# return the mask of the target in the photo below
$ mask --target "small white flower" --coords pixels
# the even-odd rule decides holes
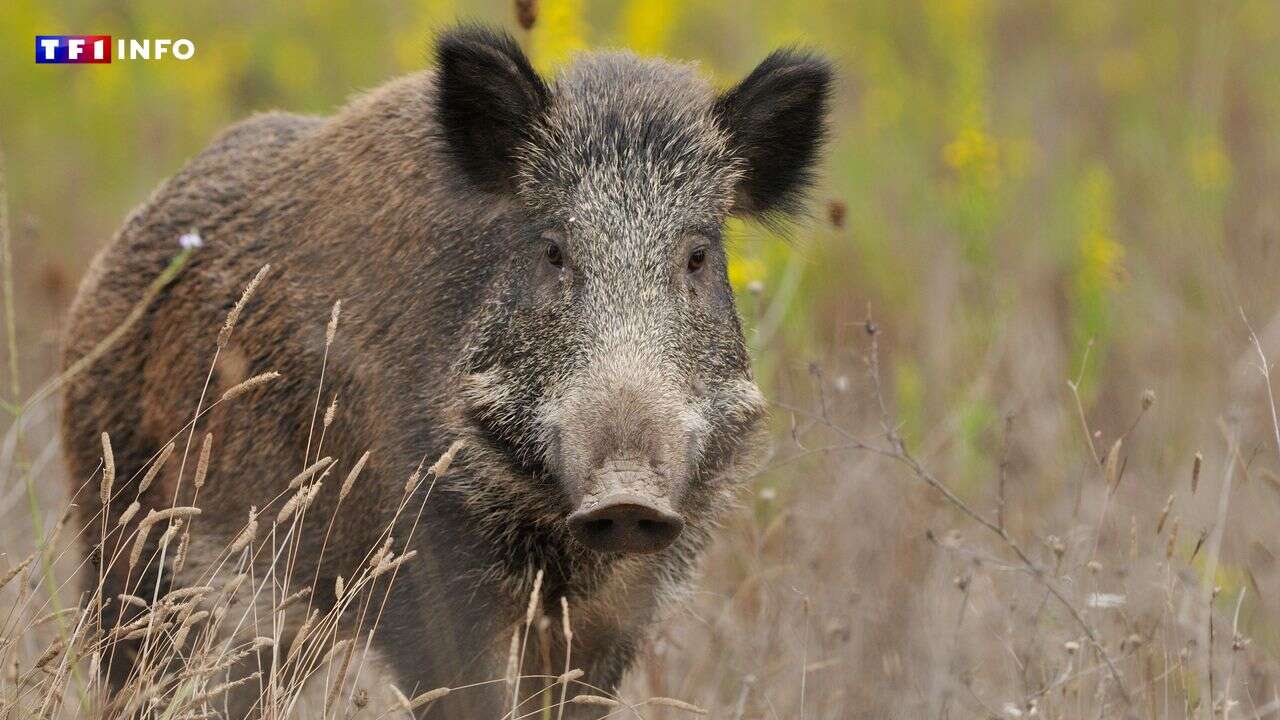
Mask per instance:
[[[776,499],[777,494],[775,489],[771,487],[767,487],[760,490],[759,497],[766,502],[770,502]]]
[[[197,231],[193,230],[180,236],[178,240],[180,247],[185,250],[193,250],[203,247],[203,240]]]
[[[1127,599],[1125,595],[1109,593],[1091,593],[1086,600],[1089,607],[1098,608],[1116,608],[1124,605]]]

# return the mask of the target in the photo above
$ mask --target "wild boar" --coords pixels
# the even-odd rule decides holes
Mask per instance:
[[[728,275],[722,228],[729,215],[766,218],[797,213],[822,146],[832,70],[821,56],[800,50],[775,51],[736,86],[717,93],[691,65],[615,52],[584,52],[548,82],[506,34],[466,25],[438,38],[435,69],[390,82],[325,118],[275,113],[253,117],[229,129],[137,209],[91,267],[71,311],[65,363],[90,358],[65,393],[64,435],[74,482],[85,482],[102,466],[101,432],[110,432],[117,480],[105,509],[92,492],[81,505],[89,537],[114,523],[136,499],[144,512],[177,504],[198,506],[181,572],[147,538],[140,568],[129,570],[118,547],[134,538],[126,528],[97,547],[108,599],[125,592],[151,597],[207,577],[216,562],[271,572],[272,552],[226,554],[255,505],[267,524],[290,496],[288,479],[323,455],[336,458],[331,477],[313,495],[308,522],[291,526],[299,551],[288,567],[277,563],[272,582],[312,588],[311,605],[332,607],[336,577],[352,578],[391,531],[398,552],[418,552],[396,572],[378,617],[350,618],[349,633],[373,631],[372,647],[407,692],[503,678],[512,628],[522,622],[535,577],[541,572],[541,609],[553,619],[548,651],[558,669],[566,651],[558,629],[563,597],[573,620],[572,663],[597,688],[615,688],[664,604],[680,597],[720,515],[766,448],[766,407],[755,385]],[[431,717],[501,717],[506,689],[500,682],[453,693],[420,711]],[[191,456],[207,431],[213,437],[205,487],[194,490],[191,462],[170,461],[143,493],[138,482],[166,443],[194,436]],[[202,241],[170,283],[149,299],[147,289],[172,260],[183,235]],[[250,278],[270,267],[222,346],[219,330]],[[214,402],[227,388],[266,370],[283,374],[225,402]],[[420,473],[457,440],[464,445],[441,478]],[[367,467],[342,501],[337,481],[368,451]],[[340,405],[319,446],[316,413],[334,395]],[[255,712],[251,683],[230,702],[236,715]],[[132,667],[118,652],[110,672],[119,687]],[[342,309],[332,344],[325,327],[337,299]],[[105,352],[89,354],[121,325],[127,329]],[[241,667],[261,669],[272,657],[264,652]],[[406,480],[417,471],[424,480],[404,496]],[[103,619],[120,617],[109,602]]]

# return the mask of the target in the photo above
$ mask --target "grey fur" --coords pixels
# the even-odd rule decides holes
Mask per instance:
[[[528,122],[484,158],[470,158],[495,129],[459,112],[447,127],[441,82],[460,82],[458,98],[486,102],[471,78],[424,72],[389,83],[324,119],[269,113],[232,127],[154,194],[95,261],[73,307],[65,358],[72,363],[117,325],[176,251],[178,236],[195,228],[206,244],[121,343],[68,386],[64,421],[69,460],[77,484],[97,467],[97,433],[111,431],[119,478],[131,478],[194,412],[222,317],[260,266],[274,269],[250,303],[216,372],[214,394],[252,373],[279,369],[284,375],[203,419],[217,440],[197,534],[229,544],[250,506],[272,498],[302,466],[330,304],[341,297],[344,311],[327,369],[324,396],[339,393],[342,407],[324,442],[340,476],[368,448],[373,452],[356,492],[345,500],[325,562],[301,554],[294,582],[328,588],[339,573],[349,578],[386,525],[409,473],[462,437],[469,443],[426,503],[412,542],[420,557],[399,572],[374,640],[408,692],[501,677],[510,629],[521,617],[535,572],[546,572],[543,606],[554,616],[567,596],[575,626],[574,662],[597,687],[614,688],[664,603],[681,595],[713,526],[764,449],[764,405],[753,381],[728,279],[720,226],[731,212],[759,213],[762,201],[742,205],[742,185],[753,170],[717,106],[717,96],[690,66],[613,52],[582,55],[549,86],[518,88],[505,109]],[[593,470],[619,457],[651,466],[657,486],[687,524],[675,544],[654,555],[600,554],[578,545],[566,530],[566,517],[589,493]],[[483,65],[496,57],[516,85],[529,79],[501,37],[465,28],[441,42]],[[502,687],[455,692],[432,707],[430,717],[498,717]],[[141,497],[145,506],[169,505],[176,483],[171,472]],[[316,498],[309,517],[329,518],[338,492],[333,482]],[[325,522],[312,522],[299,542],[318,551]],[[117,517],[134,495],[125,482],[109,510]],[[551,241],[563,245],[562,268],[546,261]],[[688,256],[705,247],[705,266],[690,274]],[[109,592],[123,592],[123,574],[109,576]],[[209,559],[192,555],[186,565],[198,572]],[[98,512],[91,498],[82,517]],[[562,660],[561,638],[550,651]],[[407,522],[393,534],[409,538]]]

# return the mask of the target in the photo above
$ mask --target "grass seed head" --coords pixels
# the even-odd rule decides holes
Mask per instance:
[[[62,638],[58,638],[44,651],[33,666],[37,669],[42,668],[49,664],[53,659],[59,655],[67,643]]]
[[[443,455],[439,457],[435,463],[431,466],[430,471],[434,477],[439,478],[448,471],[458,452],[460,452],[465,445],[465,440],[459,439],[453,442]]]
[[[251,506],[249,512],[247,524],[230,546],[230,553],[233,555],[237,554],[243,550],[255,539],[258,525],[257,516],[257,506]]]
[[[588,694],[580,694],[570,699],[569,702],[575,704],[617,708],[622,707],[622,703],[616,700],[603,696]]]
[[[229,402],[262,385],[272,381],[282,376],[278,371],[267,371],[251,377],[226,390],[221,397],[219,402]]]
[[[373,555],[370,560],[370,568],[375,568],[382,564],[384,559],[388,557],[391,551],[391,547],[394,541],[394,536],[388,535],[384,542]]]
[[[160,540],[161,546],[168,547],[185,522],[180,518],[172,521],[166,529]]]
[[[341,300],[339,299],[332,306],[330,319],[326,329],[326,348],[331,346],[335,337],[341,311]]]
[[[542,569],[539,569],[536,574],[530,594],[525,617],[525,622],[526,626],[531,626],[540,599],[541,587],[544,573]]]
[[[175,449],[175,442],[170,442],[164,447],[159,456],[149,467],[140,484],[138,490],[139,496],[148,489]]]
[[[206,481],[211,453],[211,447],[213,436],[211,432],[205,434],[202,444],[198,460],[194,478],[194,486],[196,490],[202,489]]]
[[[103,457],[103,471],[100,489],[100,498],[103,505],[108,505],[110,501],[115,477],[115,462],[109,435],[103,431],[101,438]]]
[[[248,577],[247,573],[242,572],[229,578],[223,585],[220,591],[222,595],[225,599],[224,602],[229,603],[232,596],[236,594],[241,586]]]
[[[179,545],[174,558],[173,569],[174,574],[180,573],[184,567],[189,548],[191,535],[188,529],[184,531],[179,539]]]
[[[11,581],[33,563],[36,553],[32,553],[17,565],[12,568],[2,576],[0,576],[0,589],[2,589]]]
[[[1118,486],[1120,478],[1120,455],[1122,443],[1122,438],[1117,438],[1107,455],[1104,464],[1104,471],[1107,487],[1113,492]]]
[[[411,560],[418,554],[418,550],[412,550],[393,559],[388,555],[372,570],[371,575],[374,578],[395,570]]]
[[[335,418],[336,414],[338,399],[336,394],[335,394],[326,410],[323,420],[323,427],[328,428],[332,423]]]
[[[279,525],[286,523],[294,514],[305,501],[309,491],[304,487],[297,490],[294,494],[279,511],[275,523]]]
[[[271,265],[265,264],[257,273],[244,290],[240,298],[228,314],[220,331],[217,341],[219,351],[226,346],[242,312],[258,286],[268,273]]]
[[[151,528],[154,523],[146,522],[155,514],[155,510],[150,510],[148,515],[139,526],[131,551],[128,566],[129,570],[133,570],[137,565],[147,541]]]
[[[117,525],[122,527],[128,524],[141,508],[140,503],[135,499],[118,518]]]
[[[648,699],[649,704],[673,708],[698,715],[707,715],[708,711],[702,708],[687,702],[673,698],[665,697],[656,697]]]
[[[304,587],[284,599],[277,607],[277,611],[282,611],[302,600],[310,595],[311,587]]]
[[[288,489],[292,490],[300,487],[311,480],[318,472],[327,468],[333,463],[333,458],[327,456],[313,463],[291,479],[287,486]]]
[[[402,493],[403,496],[407,496],[417,487],[420,482],[422,477],[422,473],[420,468],[413,471],[405,483]]]
[[[198,695],[193,699],[193,703],[198,705],[223,695],[228,691],[241,685],[257,680],[261,675],[261,671],[255,671],[249,675],[232,681],[221,684],[210,690]]]
[[[213,587],[209,585],[203,585],[199,586],[192,586],[176,589],[169,592],[165,597],[165,601],[174,604],[193,598],[200,598],[213,591]]]
[[[428,704],[446,696],[451,692],[451,688],[447,687],[439,687],[416,696],[409,701],[407,709],[412,712]]]
[[[366,450],[349,472],[344,481],[340,489],[338,497],[339,501],[343,500],[349,493],[358,477],[363,470],[370,456],[370,451]]]
[[[202,511],[200,508],[192,506],[179,506],[157,510],[153,509],[149,511],[146,517],[141,521],[140,525],[141,529],[166,520],[183,519],[200,515]]]

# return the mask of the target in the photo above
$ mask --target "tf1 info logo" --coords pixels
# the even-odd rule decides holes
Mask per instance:
[[[170,56],[180,60],[190,59],[195,53],[194,43],[187,39],[165,39],[161,38],[139,39],[118,38],[114,46],[115,52],[113,56],[112,36],[106,35],[36,35],[35,40],[35,59],[38,64],[105,64],[113,62],[113,58],[121,60],[158,60]]]

